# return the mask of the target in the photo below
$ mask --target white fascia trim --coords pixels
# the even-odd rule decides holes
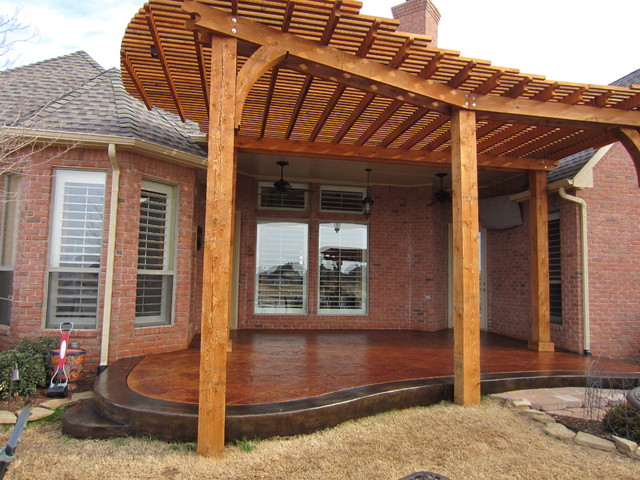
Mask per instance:
[[[577,189],[589,188],[593,188],[593,169],[602,159],[608,152],[612,148],[613,144],[611,144],[600,148],[573,178],[564,179],[550,184],[548,186],[548,191],[549,193],[557,191],[564,187],[569,187]],[[510,200],[520,202],[528,201],[530,194],[529,190],[509,196]]]
[[[608,145],[600,148],[575,176],[573,180],[575,188],[593,188],[593,169],[608,152],[612,148],[613,144]]]
[[[147,141],[134,138],[116,136],[45,130],[10,127],[3,127],[14,132],[18,136],[33,138],[37,142],[47,142],[53,145],[70,145],[78,147],[91,148],[104,147],[108,149],[108,145],[112,144],[122,149],[144,154],[169,162],[189,167],[207,169],[207,158],[183,152]]]

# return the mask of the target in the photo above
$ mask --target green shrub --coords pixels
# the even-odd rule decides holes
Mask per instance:
[[[640,442],[640,411],[628,404],[624,404],[613,408],[606,413],[602,422],[605,429],[617,436],[623,437],[636,442]]]
[[[19,381],[13,382],[13,392],[25,397],[29,397],[37,390],[39,386],[45,386],[47,378],[47,373],[41,356],[19,351],[15,349],[0,352],[0,398],[5,399],[9,397],[9,389],[12,371],[15,363],[17,364],[19,372]]]
[[[48,371],[50,363],[50,351],[53,349],[59,348],[61,339],[53,337],[38,337],[36,338],[23,338],[15,347],[16,350],[20,352],[24,352],[41,358],[46,372]]]

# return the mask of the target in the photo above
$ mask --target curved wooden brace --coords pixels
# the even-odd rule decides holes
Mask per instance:
[[[621,128],[616,131],[616,136],[623,145],[631,157],[634,163],[638,180],[638,184],[640,188],[640,130],[631,128]]]
[[[245,63],[238,73],[236,81],[235,128],[239,127],[244,104],[251,89],[258,79],[272,68],[281,62],[287,54],[287,50],[271,45],[264,45],[257,50]]]

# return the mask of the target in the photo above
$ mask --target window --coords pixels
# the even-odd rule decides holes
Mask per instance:
[[[96,328],[98,308],[98,297],[105,194],[105,174],[101,172],[55,170],[54,184],[49,265],[48,301],[46,328],[57,328],[61,322],[73,322],[76,329],[89,329]]]
[[[257,226],[256,281],[255,304],[255,313],[274,314],[304,314],[307,310],[307,278],[308,224],[299,222],[260,221]]]
[[[289,210],[306,211],[308,203],[308,185],[303,183],[291,183],[291,189],[284,193],[277,192],[272,182],[260,181],[258,187],[258,204],[260,209],[281,210]]]
[[[558,212],[554,212],[549,214],[548,231],[549,266],[550,302],[550,311],[551,323],[562,324],[562,282],[561,259],[561,245],[560,218]]]
[[[337,223],[321,223],[319,227],[319,304],[318,313],[331,314],[367,314],[366,288],[367,270],[367,224]]]
[[[0,179],[4,184],[0,200],[2,207],[2,214],[0,221],[0,324],[5,325],[9,325],[10,321],[11,307],[11,300],[13,293],[13,274],[15,258],[15,249],[17,238],[18,210],[18,194],[20,190],[21,177],[17,175],[8,175]]]
[[[171,324],[172,301],[174,277],[174,248],[175,236],[174,217],[175,192],[173,187],[166,185],[144,181],[142,187],[140,202],[140,211],[137,288],[136,293],[136,319],[135,323],[137,327]]]
[[[320,207],[322,212],[343,213],[362,213],[363,205],[363,200],[366,195],[366,188],[334,186],[321,186],[320,193]]]

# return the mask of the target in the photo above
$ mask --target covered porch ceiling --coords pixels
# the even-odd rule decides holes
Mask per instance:
[[[551,170],[560,158],[590,147],[598,147],[614,142],[620,127],[640,128],[640,85],[627,88],[558,82],[508,68],[492,66],[489,61],[462,57],[458,52],[431,47],[429,37],[396,32],[398,21],[359,14],[361,3],[353,0],[152,0],[137,12],[126,31],[122,44],[123,81],[128,91],[144,101],[148,107],[160,107],[198,123],[203,131],[208,132],[211,35],[231,36],[238,39],[238,89],[245,102],[237,104],[236,146],[239,152],[239,172],[267,179],[278,175],[277,159],[299,157],[289,168],[290,179],[361,183],[365,166],[373,167],[372,183],[421,185],[433,183],[435,171],[447,171],[451,162],[451,108],[475,110],[479,176],[479,186],[487,186],[528,170]]]

